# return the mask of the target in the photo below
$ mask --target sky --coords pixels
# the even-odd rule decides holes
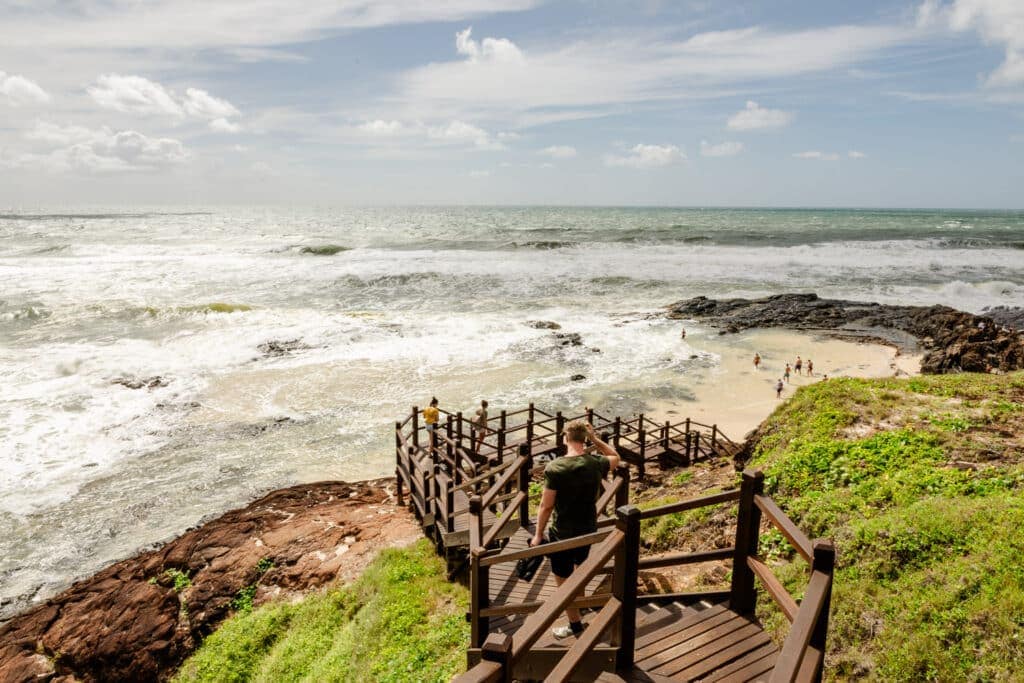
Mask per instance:
[[[71,206],[276,204],[305,205],[474,204],[1024,208],[1024,0],[805,1],[509,0],[305,0],[300,3],[270,0],[0,0],[0,209]]]

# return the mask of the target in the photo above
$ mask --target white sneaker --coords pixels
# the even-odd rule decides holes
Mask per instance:
[[[575,635],[570,625],[566,625],[557,627],[552,630],[554,637],[558,639],[563,639]],[[587,627],[584,625],[584,629]]]

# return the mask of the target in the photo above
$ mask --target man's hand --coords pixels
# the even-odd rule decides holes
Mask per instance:
[[[535,547],[543,543],[543,535],[539,534],[533,537],[530,541],[530,547]]]

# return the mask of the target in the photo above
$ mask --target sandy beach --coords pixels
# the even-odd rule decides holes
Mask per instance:
[[[718,426],[729,438],[738,441],[770,414],[780,402],[775,393],[775,383],[782,378],[786,363],[793,364],[798,354],[804,361],[804,374],[797,374],[794,369],[782,393],[782,400],[788,399],[798,387],[821,381],[826,377],[884,377],[919,374],[921,356],[917,354],[898,354],[896,349],[886,345],[845,341],[808,333],[783,330],[751,330],[730,336],[730,343],[720,351],[720,362],[694,390],[695,400],[691,402],[659,402],[652,412],[652,417],[676,421],[683,417]],[[808,359],[814,361],[814,376],[808,376],[806,366]],[[762,359],[759,369],[753,366],[754,353],[759,353]]]

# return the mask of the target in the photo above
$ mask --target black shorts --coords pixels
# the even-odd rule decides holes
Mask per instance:
[[[589,555],[590,545],[586,545],[578,548],[552,553],[547,556],[550,560],[552,573],[556,576],[563,579],[568,578],[577,566],[581,565],[586,560]],[[555,539],[548,539],[547,542],[554,542]]]

